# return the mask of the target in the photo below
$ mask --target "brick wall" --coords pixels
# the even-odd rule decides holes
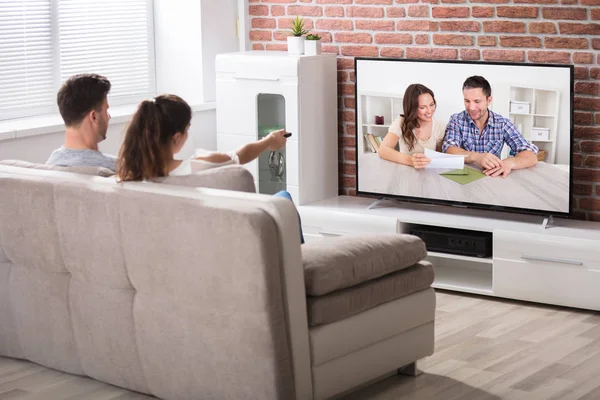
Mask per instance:
[[[251,20],[250,39],[254,50],[286,50],[286,38],[291,19],[297,15],[304,16],[308,28],[322,36],[324,51],[338,54],[339,115],[340,125],[339,132],[340,194],[355,194],[355,149],[353,56],[435,59],[504,61],[569,64],[575,64],[575,83],[574,208],[576,217],[582,219],[600,220],[600,0],[313,0],[249,0],[249,12]]]

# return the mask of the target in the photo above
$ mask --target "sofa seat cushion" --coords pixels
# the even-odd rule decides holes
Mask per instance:
[[[69,172],[90,175],[95,175],[104,177],[108,177],[114,175],[114,172],[107,168],[91,166],[58,166],[36,163],[20,160],[0,160],[0,165],[4,165],[25,168],[45,170],[52,170]]]
[[[308,296],[307,301],[307,308],[310,327],[326,324],[341,320],[370,309],[384,303],[407,296],[413,293],[429,288],[434,279],[434,269],[432,264],[426,261],[421,261],[416,264],[398,271],[347,289],[337,291],[321,296]]]
[[[302,254],[305,276],[306,294],[312,296],[318,296],[359,284],[411,266],[415,264],[426,257],[427,253],[424,242],[416,236],[401,234],[379,234],[375,235],[367,235],[345,236],[308,243],[302,246]]]

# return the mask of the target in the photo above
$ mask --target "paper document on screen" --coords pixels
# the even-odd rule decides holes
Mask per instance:
[[[427,168],[439,168],[460,169],[464,169],[464,163],[465,155],[455,155],[437,152],[426,148],[424,153],[427,157],[431,159],[431,162],[424,167]]]

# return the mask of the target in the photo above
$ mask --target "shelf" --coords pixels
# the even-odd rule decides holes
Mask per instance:
[[[429,251],[428,256],[432,257],[448,259],[452,259],[461,260],[478,263],[487,264],[493,264],[493,258],[483,258],[468,256],[459,255],[437,252],[433,252]]]
[[[367,127],[374,127],[383,128],[387,128],[390,126],[383,124],[385,125],[377,124],[362,124],[362,126]]]
[[[487,295],[493,295],[491,264],[488,269],[477,270],[442,264],[436,265],[434,262],[435,274],[435,279],[432,285],[434,288],[452,290],[476,294]]]
[[[530,139],[531,142],[543,142],[552,143],[555,141],[553,140],[542,140]]]

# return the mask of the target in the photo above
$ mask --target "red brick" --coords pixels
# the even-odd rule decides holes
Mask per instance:
[[[429,44],[429,35],[425,34],[416,34],[414,38],[415,44]]]
[[[340,69],[354,69],[354,59],[352,58],[343,58],[339,57],[338,59],[337,57],[337,68]]]
[[[355,20],[356,29],[372,30],[387,31],[394,31],[394,22],[389,20],[385,21],[379,20],[362,20],[358,19],[360,20]]]
[[[574,168],[574,180],[578,181],[593,182],[600,182],[600,169],[596,170],[587,168],[584,169],[580,168]]]
[[[422,3],[430,4],[435,5],[433,4],[438,4],[439,2],[439,0],[421,0]]]
[[[274,5],[272,6],[271,7],[271,16],[281,16],[285,15],[285,8],[282,6]]]
[[[496,46],[497,42],[497,38],[494,36],[479,36],[478,39],[478,46]]]
[[[458,51],[455,49],[449,49],[427,48],[406,48],[406,58],[425,59],[457,59],[458,55]]]
[[[252,16],[267,16],[269,15],[269,11],[268,6],[264,5],[250,5],[249,8],[249,15]]]
[[[538,14],[538,8],[529,6],[498,6],[496,9],[496,13],[498,17],[509,18],[537,18]]]
[[[495,13],[494,7],[487,7],[476,6],[472,7],[471,12],[473,18],[490,18],[494,16],[494,11]]]
[[[590,71],[590,78],[593,79],[600,79],[600,68],[595,67],[591,67],[589,73]]]
[[[525,33],[526,24],[522,22],[502,21],[484,21],[483,24],[484,32],[489,33],[495,32],[504,33]]]
[[[343,153],[344,159],[345,160],[349,160],[354,161],[356,157],[356,153],[354,149],[344,149]]]
[[[433,34],[433,43],[437,45],[458,46],[472,46],[474,43],[474,37],[467,35],[440,34]]]
[[[577,5],[578,1],[579,0],[560,0],[561,5]]]
[[[545,48],[554,48],[577,49],[585,49],[589,48],[589,44],[587,39],[555,37],[546,37],[544,41]]]
[[[581,154],[573,154],[573,166],[576,167],[582,167],[583,165],[583,155]]]
[[[588,79],[588,69],[585,67],[583,67],[575,66],[574,74],[574,78],[576,79],[583,80]]]
[[[354,177],[349,177],[345,176],[342,181],[344,189],[345,188],[356,188],[356,178]]]
[[[481,26],[479,22],[473,21],[440,21],[440,31],[448,31],[471,32],[478,32],[481,30]]]
[[[336,6],[333,6],[329,7],[325,7],[324,10],[324,15],[327,17],[344,17],[344,8],[340,6],[341,7]]]
[[[358,4],[374,4],[389,5],[393,4],[393,0],[355,0],[355,3]]]
[[[328,45],[322,45],[322,52],[326,53],[330,53],[334,54],[339,55],[339,48],[338,46]]]
[[[280,41],[287,41],[287,37],[291,36],[290,35],[289,31],[276,31],[274,32],[273,33],[273,40]]]
[[[334,33],[334,41],[342,43],[356,43],[369,44],[373,42],[373,36],[369,33]]]
[[[289,15],[300,16],[304,16],[321,17],[323,14],[323,8],[318,6],[306,6],[294,5],[292,6],[288,6],[287,13]]]
[[[595,116],[595,124],[600,125],[600,113],[596,113]]]
[[[294,18],[279,18],[278,21],[278,28],[281,29],[291,29]],[[314,25],[313,20],[309,19],[304,19],[304,29],[310,30],[314,28]]]
[[[353,30],[353,24],[351,20],[316,20],[316,28],[326,30],[344,30],[348,31]]]
[[[271,29],[276,28],[276,20],[273,18],[253,18],[251,22],[251,24],[252,28],[265,29]]]
[[[374,57],[378,56],[378,46],[341,46],[341,54],[345,56],[355,56],[370,57]]]
[[[346,16],[356,18],[382,18],[384,15],[384,9],[380,7],[367,7],[351,6],[347,6],[346,9]]]
[[[404,8],[400,7],[390,7],[386,9],[386,16],[390,18],[403,18],[406,16],[406,12]]]
[[[481,3],[496,4],[500,4],[509,3],[509,0],[471,0],[470,3]]]
[[[583,209],[591,211],[600,211],[600,199],[588,198],[583,197],[579,201],[579,205],[581,209]],[[600,167],[600,163],[598,163],[599,165]]]
[[[404,50],[402,48],[390,47],[381,47],[380,50],[380,55],[381,57],[392,58],[402,58],[404,54]]]
[[[580,4],[586,6],[600,6],[600,0],[580,0]]]
[[[587,154],[594,153],[600,153],[600,142],[598,141],[581,141],[580,144],[581,151]]]
[[[338,83],[342,83],[348,81],[349,75],[350,74],[346,71],[338,71]]]
[[[350,175],[355,176],[356,174],[356,164],[352,164],[348,162],[344,162],[346,163],[343,163],[342,172],[344,175]]]
[[[566,52],[548,51],[528,51],[527,54],[528,60],[532,62],[547,63],[557,63],[568,64],[571,62],[570,58],[570,53]]]
[[[270,0],[267,2],[271,3],[284,3],[288,4],[295,3],[297,2],[294,0]],[[265,1],[263,0],[263,3],[267,1]]]
[[[316,0],[316,4],[352,4],[353,2],[353,0]]]
[[[593,40],[592,38],[592,48],[596,50],[600,50],[600,39],[598,39],[594,38]]]
[[[600,20],[600,9],[598,8],[594,8],[596,9],[591,9],[591,19],[594,20]]]
[[[254,43],[252,45],[252,50],[265,50],[265,48],[264,44]]]
[[[514,0],[514,3],[517,4],[540,4],[538,5],[545,4],[558,4],[558,0]]]
[[[504,61],[521,62],[525,61],[525,52],[517,50],[482,50],[482,56],[483,60],[490,61]]]
[[[584,8],[578,8],[556,7],[547,7],[542,9],[542,15],[544,19],[565,20],[587,20],[587,10]]]
[[[287,49],[287,44],[279,44],[267,43],[266,46],[266,50],[273,51],[286,51]]]
[[[500,46],[505,47],[517,47],[538,48],[542,48],[542,42],[540,38],[532,36],[500,36]]]
[[[355,137],[356,135],[356,129],[354,124],[354,120],[352,123],[346,124],[346,134],[352,137]]]
[[[588,220],[591,221],[596,222],[600,222],[600,213],[593,212],[589,212],[591,213],[588,213]]]
[[[432,7],[432,14],[433,18],[469,18],[469,11],[470,11],[468,7]]]
[[[460,55],[460,59],[465,60],[479,60],[480,58],[480,51],[476,49],[460,49],[459,54]]]
[[[590,112],[580,112],[576,111],[575,113],[574,111],[574,123],[578,125],[588,125],[592,124],[593,118],[593,114]]]
[[[458,4],[465,3],[468,1],[464,0],[441,0],[441,3],[446,4]]]
[[[582,52],[575,52],[572,57],[575,64],[593,64],[594,62],[594,56],[592,53]]]
[[[412,44],[413,40],[412,35],[408,34],[394,33],[376,33],[375,36],[375,43],[380,44]]]
[[[271,31],[263,30],[250,30],[249,35],[250,40],[253,41],[269,41],[272,39],[272,35]]]
[[[344,111],[340,114],[342,115],[342,120],[348,122],[354,122],[355,120],[355,112],[353,111]],[[346,86],[352,86],[353,88],[353,85],[343,85]]]
[[[395,0],[395,3],[398,4],[408,4],[419,3],[419,0]]]
[[[579,183],[578,185],[577,183],[573,185],[573,194],[578,195],[591,195],[593,191],[593,186],[590,184],[583,184]]]
[[[580,139],[600,139],[600,127],[577,126],[574,129],[574,134],[575,138]]]
[[[593,95],[597,96],[599,94],[599,90],[600,84],[596,82],[576,82],[574,86],[575,92],[577,94],[582,94]]]
[[[351,84],[340,84],[338,85],[339,89],[339,93],[343,95],[354,95],[355,91],[355,85]]]
[[[396,30],[401,31],[435,31],[434,27],[436,26],[436,22],[431,22],[427,20],[405,20],[403,21],[398,21],[396,24]]]
[[[411,17],[429,17],[429,13],[430,7],[426,5],[416,5],[412,6],[408,6],[408,16]]]
[[[557,29],[555,23],[547,22],[531,22],[527,25],[529,25],[529,32],[533,34],[552,34],[557,33]]]
[[[344,98],[344,106],[347,108],[355,109],[356,107],[356,103],[355,98]],[[353,140],[354,142],[354,138],[352,138]]]
[[[561,34],[567,34],[600,35],[600,24],[592,23],[594,24],[572,23],[559,23],[559,30]]]

